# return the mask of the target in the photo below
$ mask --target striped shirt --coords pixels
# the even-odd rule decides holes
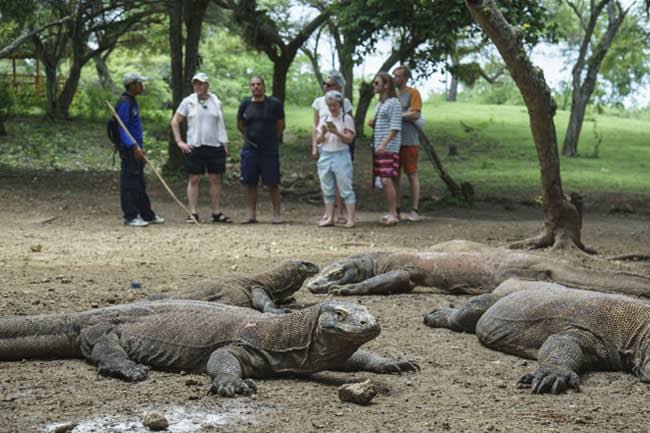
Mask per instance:
[[[401,141],[402,114],[402,110],[400,102],[397,98],[391,97],[382,102],[380,101],[377,105],[375,114],[374,137],[374,148],[377,149],[383,142],[391,130],[396,130],[398,134],[385,146],[385,151],[399,153]]]

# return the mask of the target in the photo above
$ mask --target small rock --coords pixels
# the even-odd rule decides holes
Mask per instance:
[[[338,388],[339,399],[344,402],[350,402],[362,405],[367,405],[377,394],[377,386],[369,380],[359,383],[345,384]]]
[[[162,414],[155,412],[151,412],[146,414],[145,414],[142,422],[144,426],[148,428],[153,431],[158,431],[165,430],[169,426],[169,422],[167,420]]]
[[[53,433],[67,433],[72,432],[74,428],[79,424],[76,423],[66,423],[56,427],[53,431]]]
[[[33,252],[41,252],[42,250],[42,245],[40,244],[35,244],[30,246],[30,250]]]

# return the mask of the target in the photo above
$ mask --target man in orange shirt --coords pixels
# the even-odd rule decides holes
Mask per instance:
[[[420,219],[419,211],[420,187],[419,180],[417,174],[417,164],[419,148],[419,140],[418,127],[414,124],[421,116],[422,101],[421,96],[418,90],[407,86],[408,81],[411,77],[411,72],[408,66],[404,65],[400,65],[394,69],[393,74],[395,84],[397,91],[397,95],[402,107],[402,122],[400,156],[401,169],[408,177],[411,196],[411,210],[406,218],[410,221],[416,221]],[[395,183],[398,211],[399,216],[400,200],[400,176],[395,177]]]

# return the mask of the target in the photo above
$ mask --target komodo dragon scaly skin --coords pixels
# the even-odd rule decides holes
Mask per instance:
[[[426,315],[424,320],[426,325],[436,328],[446,328],[461,332],[475,332],[481,343],[489,348],[515,355],[538,360],[539,366],[534,372],[520,377],[519,384],[531,387],[533,393],[560,393],[570,388],[578,389],[578,373],[588,370],[605,370],[633,372],[642,382],[650,382],[650,304],[646,301],[625,296],[573,289],[542,282],[518,282],[510,280],[492,293],[477,296],[460,307],[439,308]]]
[[[305,279],[318,273],[319,269],[317,264],[301,260],[287,260],[272,270],[252,276],[236,276],[217,278],[200,283],[198,288],[173,292],[169,294],[157,294],[149,296],[148,300],[173,299],[183,299],[209,301],[252,308],[262,312],[277,314],[289,312],[290,310],[278,308],[277,304],[286,303],[296,291],[300,289]]]
[[[494,248],[468,241],[450,241],[433,247],[430,251],[389,253],[385,252],[373,252],[347,257],[325,268],[305,284],[312,293],[328,293],[338,295],[366,295],[410,292],[415,286],[433,287],[448,294],[475,294],[486,293],[508,278],[515,277],[523,279],[552,281],[573,287],[650,297],[650,277],[626,272],[609,272],[577,266],[560,260],[529,253],[499,248]]]
[[[77,313],[49,315],[0,317],[0,362],[28,359],[83,358],[98,366],[98,374],[136,382],[147,377],[147,365],[161,370],[207,373],[211,378],[210,392],[225,396],[255,393],[256,385],[252,378],[263,378],[295,373],[304,374],[325,370],[368,371],[387,374],[415,371],[420,368],[414,361],[394,361],[358,348],[378,336],[381,330],[377,319],[362,306],[349,303],[330,301],[285,315],[263,314],[250,309],[205,302],[172,300],[120,305]]]

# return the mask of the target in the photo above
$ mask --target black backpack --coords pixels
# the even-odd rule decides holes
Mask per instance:
[[[106,132],[109,139],[114,145],[117,150],[121,146],[120,130],[120,126],[118,122],[114,116],[111,116],[106,125]],[[115,106],[117,112],[117,107],[121,102],[126,101],[129,105],[129,116],[131,112],[131,101],[129,97],[125,95],[122,95]]]

